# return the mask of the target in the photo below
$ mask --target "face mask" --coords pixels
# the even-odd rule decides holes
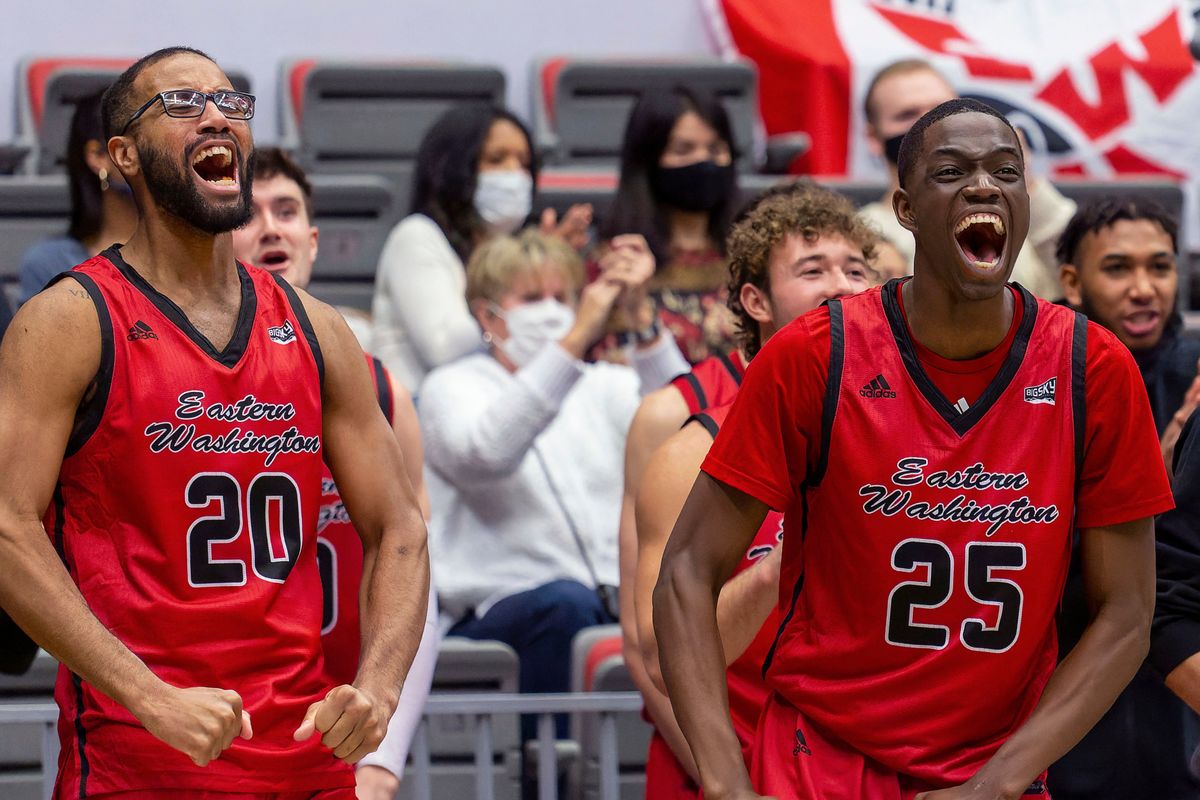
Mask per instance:
[[[690,211],[712,211],[732,190],[734,174],[732,165],[721,166],[710,160],[706,160],[680,167],[656,167],[650,176],[653,192],[662,202],[679,209]]]
[[[902,141],[906,133],[902,133],[889,138],[883,142],[884,152],[887,161],[894,166],[898,165],[898,161]]]
[[[547,344],[561,340],[571,329],[575,320],[574,311],[568,306],[552,298],[547,298],[536,302],[524,303],[504,311],[493,305],[494,313],[506,320],[509,334],[507,339],[495,343],[519,368],[528,364]]]
[[[532,199],[532,179],[529,173],[523,170],[501,170],[479,172],[473,201],[475,208],[484,220],[495,229],[507,233],[515,231],[530,214]]]

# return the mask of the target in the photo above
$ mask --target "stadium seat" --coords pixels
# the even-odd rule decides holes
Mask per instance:
[[[41,800],[43,785],[41,762],[43,725],[38,724],[13,724],[0,727],[0,798],[7,800]],[[53,691],[58,665],[56,661],[44,651],[40,651],[29,671],[21,676],[0,675],[0,707],[11,704],[46,703],[53,702]]]
[[[375,63],[306,59],[284,63],[281,73],[281,89],[283,145],[294,151],[300,163],[310,172],[373,173],[388,175],[407,191],[418,146],[429,126],[449,108],[466,101],[482,101],[504,105],[505,79],[500,69],[491,66],[448,63]]]
[[[75,106],[79,100],[103,90],[132,62],[132,58],[86,57],[37,57],[22,60],[19,70],[18,97],[18,144],[30,150],[25,171],[37,174],[55,174],[63,171],[67,139]],[[249,80],[244,73],[235,70],[226,72],[234,89],[250,91]]]
[[[620,625],[605,625],[584,629],[575,636],[572,645],[572,690],[586,692],[622,692],[637,691],[624,661]],[[617,734],[617,759],[620,776],[620,797],[624,800],[640,800],[645,794],[645,764],[652,728],[638,713],[621,713],[615,715]],[[572,720],[572,736],[580,743],[582,767],[582,796],[587,800],[599,798],[600,727],[598,718],[576,715]]]
[[[492,641],[478,641],[448,636],[440,644],[431,692],[438,693],[517,692],[519,676],[519,662],[515,651],[503,643]],[[435,716],[429,718],[430,774],[433,797],[474,797],[474,774],[475,731],[473,719],[466,716]],[[515,800],[518,793],[519,757],[519,730],[517,717],[500,715],[492,719],[494,787],[496,800]],[[415,796],[412,764],[407,767],[397,796],[399,800],[409,800]]]
[[[65,175],[50,176],[0,176],[0,280],[10,292],[10,296],[15,296],[20,259],[28,247],[46,237],[65,234],[70,210],[70,200]]]
[[[319,252],[310,292],[326,302],[369,310],[379,255],[388,234],[407,211],[407,203],[399,201],[394,185],[382,177],[371,175],[338,175],[316,174],[309,176],[313,187],[314,222],[320,229]]]
[[[714,59],[668,60],[577,59],[568,57],[555,57],[536,62],[531,82],[534,133],[539,149],[551,164],[612,168],[618,163],[627,119],[635,102],[645,90],[684,86],[705,90],[721,98],[730,116],[734,136],[741,151],[740,168],[752,171],[755,135],[758,125],[757,72],[748,61],[727,62]],[[805,136],[793,134],[774,139],[785,152],[773,153],[770,161],[784,166],[807,148]]]

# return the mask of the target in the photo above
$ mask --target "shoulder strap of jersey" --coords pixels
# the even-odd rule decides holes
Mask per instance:
[[[694,414],[699,412],[708,406],[707,398],[699,379],[691,372],[687,372],[673,378],[670,383],[680,392],[684,399],[690,413]]]
[[[1073,408],[1072,418],[1074,422],[1076,483],[1082,470],[1086,435],[1086,373],[1088,320],[1086,316],[1076,310],[1073,327],[1071,360],[1072,380],[1071,392]]]
[[[829,313],[830,337],[830,354],[826,388],[822,411],[820,448],[816,463],[804,482],[806,487],[815,487],[819,485],[827,469],[834,419],[839,399],[845,352],[845,334],[842,301],[838,299],[832,299],[826,302]]]
[[[272,273],[273,278],[278,286],[282,289],[295,316],[301,327],[316,364],[322,387],[325,373],[323,357],[315,331],[301,301],[292,286],[278,274]]]
[[[716,356],[720,361],[736,384],[740,387],[743,377],[743,372],[726,353],[722,351],[718,351]]]
[[[394,424],[394,417],[395,411],[393,394],[389,374],[379,358],[372,356],[367,356],[371,367],[378,402],[383,413],[390,424]]]
[[[691,416],[687,419],[682,427],[686,427],[690,423],[695,422],[703,426],[708,433],[715,439],[719,431],[720,427],[719,423],[707,412],[701,412]]]
[[[80,271],[67,271],[55,276],[47,286],[53,285],[63,279],[68,277],[78,282],[88,293],[95,306],[100,325],[101,345],[100,362],[95,379],[86,391],[76,415],[74,426],[70,435],[64,456],[71,456],[84,445],[99,426],[105,410],[112,380],[115,355],[114,332],[108,305],[100,289],[92,277]]]

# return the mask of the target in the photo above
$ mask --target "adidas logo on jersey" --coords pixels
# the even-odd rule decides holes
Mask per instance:
[[[295,329],[290,320],[286,320],[283,325],[268,328],[268,335],[273,342],[283,345],[295,341],[296,337]]]
[[[898,395],[893,391],[882,374],[880,374],[867,384],[860,389],[859,393],[862,397],[869,398],[894,398]]]
[[[1025,402],[1033,404],[1044,404],[1055,405],[1055,394],[1057,378],[1053,377],[1038,386],[1026,387],[1024,391],[1024,398]]]
[[[134,325],[129,328],[127,336],[128,341],[155,339],[159,339],[157,335],[148,324],[139,319]]]

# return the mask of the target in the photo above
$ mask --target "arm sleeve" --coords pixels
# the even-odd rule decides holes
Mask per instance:
[[[1200,650],[1200,431],[1197,427],[1197,416],[1193,415],[1184,428],[1176,447],[1174,494],[1176,508],[1160,517],[1156,523],[1157,594],[1149,660],[1164,677]]]
[[[1172,507],[1171,493],[1145,388],[1137,366],[1128,350],[1108,331],[1093,323],[1088,323],[1086,382],[1085,448],[1076,501],[1076,527],[1082,529],[1120,524],[1162,513]]]
[[[404,682],[396,709],[389,723],[386,735],[375,752],[363,758],[358,764],[376,766],[386,769],[398,778],[402,777],[409,750],[419,724],[426,699],[430,691],[439,648],[438,611],[436,593],[431,581],[424,631],[418,650]]]
[[[517,468],[536,439],[557,415],[567,394],[583,374],[585,367],[556,344],[547,346],[498,392],[495,387],[475,385],[463,375],[464,364],[451,366],[452,372],[432,373],[422,388],[420,416],[427,463],[453,482],[493,479],[510,473]]]
[[[410,218],[399,225],[389,236],[380,257],[377,280],[385,289],[388,301],[407,334],[417,355],[428,371],[479,348],[481,333],[468,308],[462,285],[463,265],[432,221]]]
[[[778,511],[786,511],[803,483],[820,447],[821,420],[829,359],[829,330],[827,309],[819,309],[792,323],[773,337],[750,364],[737,397],[702,467],[711,477],[757,499]]]
[[[674,337],[664,329],[663,333],[651,347],[640,350],[633,349],[629,359],[637,373],[640,381],[640,393],[642,397],[664,386],[674,378],[689,371],[691,367],[683,356]]]

